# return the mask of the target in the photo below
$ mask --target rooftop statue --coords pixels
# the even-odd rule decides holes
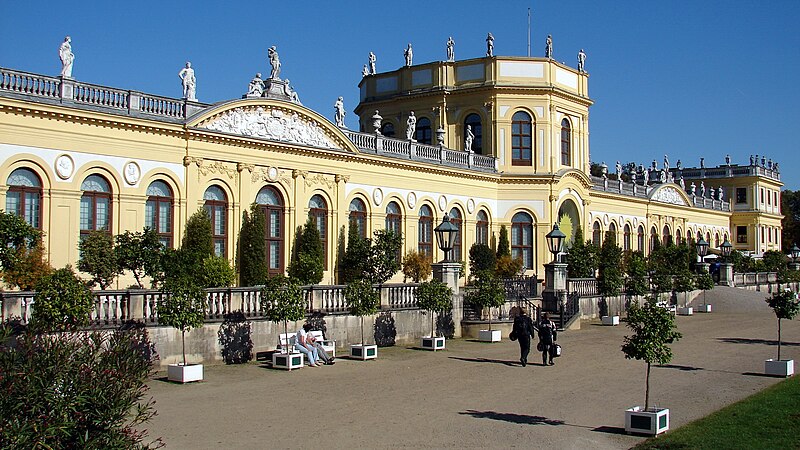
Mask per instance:
[[[474,151],[473,150],[474,133],[473,133],[471,125],[467,125],[466,127],[465,136],[465,151],[470,152]]]
[[[701,181],[700,184],[699,196],[701,197],[705,197],[706,189],[704,183],[704,181]]]
[[[668,171],[670,168],[669,160],[667,155],[665,153],[664,158],[664,169]]]
[[[196,96],[196,81],[195,76],[194,69],[191,68],[191,63],[187,61],[184,68],[180,71],[178,75],[182,82],[183,94],[183,98],[192,101],[197,101]]]
[[[617,179],[621,179],[622,169],[622,167],[620,161],[617,161],[615,165],[615,172]]]
[[[454,47],[455,43],[451,35],[448,39],[446,46],[447,48],[447,61],[452,62],[454,61]]]
[[[62,65],[62,69],[60,75],[65,78],[72,78],[72,72],[74,59],[74,55],[71,49],[71,36],[66,36],[63,43],[60,46],[59,51],[59,55]]]
[[[410,44],[409,42],[407,47],[404,51],[405,63],[406,67],[408,67],[412,66],[413,55],[413,51],[411,43]]]
[[[263,95],[264,87],[264,82],[261,78],[261,73],[257,73],[250,83],[249,82],[247,97],[260,97]]]
[[[334,120],[336,125],[341,128],[346,128],[344,121],[344,116],[345,118],[346,113],[343,102],[343,97],[339,96],[337,100],[334,105],[335,112],[334,116]]]
[[[690,195],[695,196],[696,191],[696,187],[694,182],[691,182],[689,189],[689,193]]]
[[[284,89],[284,94],[288,96],[290,98],[291,102],[295,103],[299,105],[303,105],[302,104],[299,99],[299,97],[295,90],[291,87],[289,78],[285,80]]]
[[[381,133],[381,126],[382,118],[380,115],[378,110],[376,110],[374,115],[371,117],[373,126],[375,133],[375,134],[380,135]]]
[[[493,57],[494,38],[490,31],[489,32],[486,39],[487,45],[487,49],[486,56]]]
[[[750,166],[753,166],[754,164],[754,157],[751,153],[750,158]]]
[[[581,73],[585,73],[585,63],[586,55],[583,49],[580,49],[577,56],[578,64],[578,71]]]
[[[700,160],[700,169],[705,168],[704,157],[701,157]]]
[[[411,111],[407,120],[406,139],[413,140],[416,127],[417,120],[413,111]]]
[[[649,169],[645,168],[644,167],[643,174],[643,185],[646,186],[649,184],[650,174],[650,173]]]
[[[366,64],[364,64],[362,71],[362,77],[366,77],[367,76],[371,73],[369,73],[368,65]]]
[[[685,190],[685,184],[684,179],[682,176],[679,180],[679,184],[682,190]]]
[[[275,46],[271,46],[268,50],[268,56],[270,64],[272,68],[269,79],[280,80],[279,76],[281,71],[281,65],[278,53]]]
[[[682,163],[680,159],[678,159],[676,163],[676,167],[678,170],[682,170],[682,167],[683,169]]]
[[[369,56],[369,60],[370,74],[375,75],[376,73],[376,57],[374,53],[370,51]]]
[[[725,163],[726,165],[730,165],[731,163],[731,158],[729,154],[727,154],[725,158]]]
[[[552,58],[552,39],[551,35],[548,35],[546,39],[545,56],[547,58]]]

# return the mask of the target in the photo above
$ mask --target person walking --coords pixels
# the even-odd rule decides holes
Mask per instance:
[[[555,352],[555,342],[557,339],[557,331],[555,323],[549,319],[549,315],[546,311],[542,316],[541,320],[538,324],[537,329],[539,341],[538,350],[542,351],[542,357],[543,365],[550,365],[554,365],[553,359]]]
[[[527,360],[530,350],[531,337],[533,336],[534,326],[532,319],[527,313],[527,309],[523,307],[520,311],[519,315],[515,317],[512,330],[512,340],[517,339],[520,349],[520,361],[523,368],[527,365]]]

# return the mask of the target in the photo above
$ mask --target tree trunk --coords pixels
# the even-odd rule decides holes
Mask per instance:
[[[781,321],[779,317],[778,322],[778,356],[777,358],[779,362],[781,359],[780,352],[781,354]]]
[[[363,350],[363,346],[365,346],[364,333],[364,318],[365,317],[361,316],[361,338],[362,352]]]
[[[431,337],[434,338],[435,336],[435,329],[434,314],[435,314],[433,310],[431,310],[431,333]]]
[[[186,363],[185,342],[185,330],[182,329],[182,348],[183,364],[185,367]]]
[[[293,347],[290,343],[290,340],[288,336],[288,321],[284,321],[284,334],[287,335],[286,344],[287,348],[285,349],[286,353],[290,354],[293,353]]]
[[[648,410],[649,406],[649,381],[651,365],[648,361],[647,365],[646,378],[646,390],[645,405],[644,409],[645,413]]]

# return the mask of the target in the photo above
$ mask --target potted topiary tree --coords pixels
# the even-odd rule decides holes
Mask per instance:
[[[206,294],[202,287],[196,282],[194,277],[186,276],[179,277],[168,277],[163,284],[161,289],[163,294],[157,306],[158,324],[174,327],[181,332],[182,356],[182,363],[173,363],[168,365],[168,380],[183,383],[203,380],[203,365],[198,363],[188,364],[186,356],[185,337],[186,332],[194,328],[198,328],[203,325],[205,316]]]
[[[615,236],[612,232],[608,232],[605,239],[602,244],[598,259],[598,276],[597,283],[599,294],[601,295],[606,306],[606,315],[601,315],[602,324],[612,326],[618,325],[620,317],[618,311],[614,314],[608,304],[608,297],[616,297],[620,295],[623,283],[622,258],[622,251],[616,242]]]
[[[696,287],[703,291],[703,305],[698,305],[695,309],[697,312],[710,313],[712,309],[712,305],[706,303],[706,296],[705,298],[706,291],[714,288],[714,284],[712,276],[707,272],[705,271],[697,275],[696,283]]]
[[[695,276],[687,269],[677,272],[673,280],[673,287],[675,291],[683,293],[684,302],[682,307],[680,306],[676,308],[676,313],[679,315],[691,316],[693,313],[693,307],[689,306],[687,299],[688,292],[694,289],[695,285]]]
[[[793,375],[794,371],[794,360],[781,360],[781,319],[785,319],[792,320],[800,311],[800,301],[796,292],[788,290],[783,290],[774,293],[765,300],[773,310],[778,319],[778,347],[776,360],[768,359],[765,362],[765,374],[786,377]]]
[[[288,321],[297,321],[305,318],[306,306],[302,291],[297,281],[282,275],[278,275],[269,279],[266,285],[261,290],[261,310],[266,318],[276,324],[283,323],[284,327],[284,335],[288,337]],[[281,352],[273,353],[272,362],[273,367],[289,370],[303,367],[303,353],[293,353],[293,346],[287,337],[286,345],[281,347]]]
[[[625,415],[625,430],[629,433],[639,433],[656,435],[669,429],[669,409],[656,407],[651,408],[649,404],[649,397],[651,364],[667,364],[672,358],[672,351],[668,345],[681,338],[681,334],[675,329],[675,318],[667,309],[657,306],[655,298],[648,298],[642,307],[635,303],[629,306],[627,326],[635,333],[624,338],[622,349],[627,359],[644,360],[647,364],[645,398],[644,408],[636,406],[626,410]]]
[[[422,349],[436,350],[445,348],[445,337],[441,336],[437,336],[435,324],[435,313],[441,314],[451,310],[453,291],[445,284],[436,280],[432,281],[421,283],[418,287],[415,293],[418,306],[422,309],[429,311],[431,318],[431,331],[430,335],[422,338]]]
[[[479,341],[486,342],[498,342],[502,339],[500,330],[491,330],[491,323],[492,313],[491,308],[502,306],[505,302],[505,290],[497,277],[489,271],[484,271],[475,275],[474,288],[465,294],[465,301],[473,305],[480,307],[481,309],[488,308],[488,330],[479,330]]]
[[[358,279],[347,284],[344,293],[345,299],[350,309],[350,313],[356,316],[360,317],[361,327],[361,343],[350,346],[350,354],[351,358],[364,360],[377,358],[377,353],[378,349],[376,344],[366,344],[364,337],[364,316],[371,315],[376,313],[380,302],[380,298],[379,294],[368,280],[362,279]]]

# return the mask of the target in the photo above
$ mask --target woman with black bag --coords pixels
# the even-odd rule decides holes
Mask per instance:
[[[512,331],[509,337],[513,340],[517,340],[520,347],[520,362],[524,368],[527,364],[527,359],[530,349],[531,338],[533,335],[534,326],[531,318],[527,314],[526,308],[521,308],[518,316],[514,320]]]
[[[536,349],[542,352],[542,357],[543,365],[548,365],[548,359],[549,361],[549,365],[554,365],[553,359],[556,352],[557,329],[555,323],[549,319],[549,314],[546,312],[542,314],[542,318],[537,327],[539,342]]]

